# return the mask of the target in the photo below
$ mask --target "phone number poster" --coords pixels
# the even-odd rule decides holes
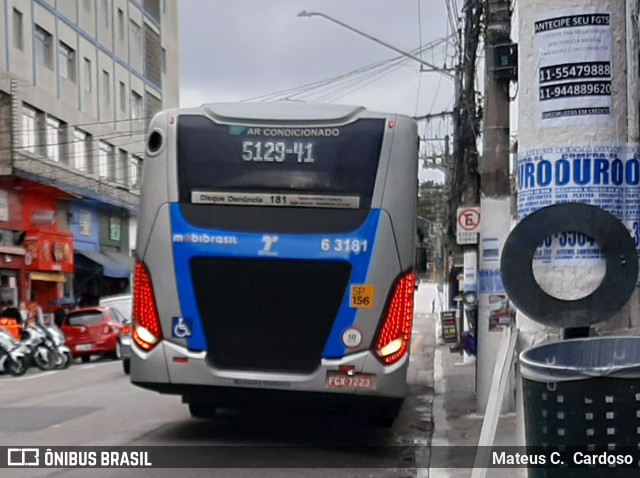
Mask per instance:
[[[537,58],[537,91],[538,97],[537,123],[540,128],[574,125],[604,124],[612,121],[612,42],[611,15],[606,9],[588,8],[557,11],[535,20],[534,28],[535,42]]]

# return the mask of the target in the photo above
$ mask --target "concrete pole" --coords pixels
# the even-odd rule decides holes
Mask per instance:
[[[485,43],[485,77],[483,150],[480,163],[481,185],[481,223],[480,242],[478,332],[477,377],[477,404],[479,412],[484,412],[487,406],[496,358],[502,335],[499,321],[506,318],[500,314],[501,310],[508,310],[508,302],[499,274],[499,260],[502,247],[508,235],[511,226],[509,169],[510,139],[510,112],[509,81],[495,78],[494,48],[498,45],[510,43],[511,19],[510,2],[506,0],[486,0],[485,5],[486,30]]]
[[[599,206],[620,218],[632,233],[640,223],[640,192],[637,184],[602,177],[603,169],[595,169],[596,158],[602,168],[613,168],[616,163],[625,165],[638,154],[638,0],[520,0],[518,8],[519,54],[518,151],[518,214],[519,220],[543,206],[562,202],[585,202]],[[604,261],[596,256],[578,260],[581,244],[571,246],[560,237],[552,240],[550,246],[540,250],[548,259],[533,264],[537,281],[548,293],[568,300],[586,296],[599,284],[603,274]],[[519,312],[517,322],[520,330],[518,352],[542,342],[561,338],[561,329],[554,327],[544,327]],[[638,297],[636,292],[626,307],[610,320],[592,327],[591,335],[621,333],[623,329],[638,325]],[[517,411],[520,441],[524,443],[523,408],[519,398]],[[567,164],[571,168],[570,177],[563,173]],[[516,392],[521,395],[520,384]]]
[[[594,169],[595,158],[602,158],[609,164],[616,160],[626,161],[637,146],[637,63],[633,74],[628,74],[628,58],[637,56],[637,41],[627,41],[628,36],[638,36],[626,31],[632,22],[625,2],[594,0],[528,0],[519,3],[520,61],[519,94],[518,215],[520,219],[543,206],[563,201],[584,202],[603,207],[624,221],[630,230],[640,218],[640,212],[634,211],[639,201],[629,203],[631,194],[637,194],[637,186],[614,184],[611,179],[604,181]],[[600,259],[554,261],[553,257],[548,261],[534,265],[537,280],[544,289],[553,294],[568,299],[584,296],[598,285],[603,273],[604,261]],[[560,335],[560,329],[544,327],[519,314],[520,335],[528,345]],[[557,17],[570,18],[588,18],[609,23],[577,27],[559,26],[550,22]],[[601,95],[567,96],[569,88],[580,82],[594,82]],[[566,164],[574,168],[579,165],[585,173],[578,185],[573,182],[578,175],[575,169],[570,183],[556,173]],[[571,76],[587,63],[596,64],[601,70],[595,78],[576,79]],[[543,162],[551,163],[555,175],[548,180],[530,182],[530,172],[541,179],[537,172]],[[578,63],[576,70],[557,71],[555,63]],[[635,83],[635,104],[631,105],[627,93]],[[550,253],[567,246],[555,241],[550,248]],[[635,123],[632,135],[629,120],[633,116]],[[628,323],[627,310],[620,313]],[[636,50],[627,54],[628,46]],[[566,162],[560,167],[563,156]],[[590,45],[588,49],[579,45]]]

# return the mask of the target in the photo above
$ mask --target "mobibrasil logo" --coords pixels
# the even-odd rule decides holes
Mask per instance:
[[[189,233],[187,234],[174,234],[172,239],[174,243],[208,244],[227,245],[234,245],[238,244],[237,236],[216,235]]]

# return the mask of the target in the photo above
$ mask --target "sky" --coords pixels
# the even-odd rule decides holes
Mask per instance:
[[[451,33],[445,0],[180,0],[180,105],[187,107],[212,102],[285,99],[300,101],[361,105],[374,110],[418,116],[450,110],[453,104],[453,81],[442,74],[422,71],[420,63],[319,16],[309,18],[297,16],[302,11],[323,13],[405,52],[413,52],[422,45],[445,38]],[[453,65],[454,47],[450,44],[442,43],[434,49],[414,54],[426,62],[439,67]],[[443,137],[446,132],[446,124],[434,120],[422,135]],[[443,141],[432,141],[426,154],[435,152],[442,147]],[[322,88],[316,87],[301,91],[297,87],[325,82]],[[287,94],[267,96],[289,89]],[[460,0],[447,0],[453,6]]]

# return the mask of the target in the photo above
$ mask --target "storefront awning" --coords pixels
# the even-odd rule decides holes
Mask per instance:
[[[30,272],[29,276],[31,280],[53,282],[59,282],[63,283],[66,282],[66,279],[64,275],[65,274],[53,272]]]
[[[103,253],[99,252],[75,251],[76,254],[81,255],[101,266],[102,266],[104,276],[112,278],[130,278],[131,270]]]
[[[130,271],[134,269],[135,265],[135,259],[132,257],[123,253],[118,252],[114,252],[105,250],[103,253],[120,264],[125,267]]]

